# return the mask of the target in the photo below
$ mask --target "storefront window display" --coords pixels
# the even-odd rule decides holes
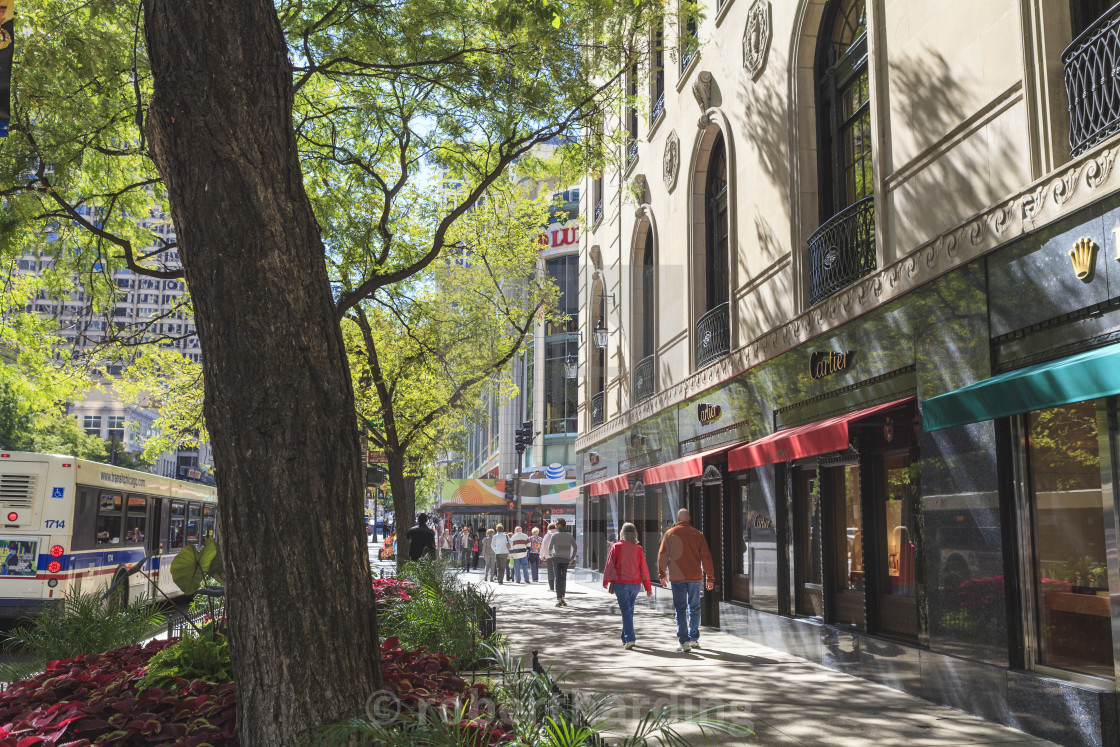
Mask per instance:
[[[795,489],[795,509],[797,562],[796,563],[797,589],[796,612],[803,615],[823,617],[823,578],[820,485],[817,469],[799,468],[794,471]]]
[[[835,543],[835,577],[836,617],[837,622],[859,625],[864,624],[864,527],[860,493],[860,471],[858,465],[852,464],[829,469],[833,490],[836,521],[834,527],[836,532]]]
[[[1114,676],[1113,649],[1109,600],[1109,576],[1105,530],[1105,504],[1114,500],[1110,490],[1102,495],[1101,449],[1108,450],[1107,430],[1098,428],[1105,420],[1105,400],[1065,405],[1032,412],[1027,415],[1027,441],[1030,488],[1030,506],[1034,521],[1034,552],[1040,664],[1094,675]]]
[[[877,538],[879,565],[878,579],[879,605],[879,626],[884,633],[917,638],[917,525],[917,462],[908,454],[896,454],[884,457],[882,470],[883,486],[876,499],[877,523],[882,529]]]

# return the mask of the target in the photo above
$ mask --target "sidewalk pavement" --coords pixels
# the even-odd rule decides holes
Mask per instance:
[[[728,634],[701,628],[700,651],[687,654],[673,652],[677,645],[673,617],[643,607],[644,593],[635,614],[637,648],[628,652],[621,647],[621,617],[614,599],[600,587],[572,582],[570,575],[565,608],[555,608],[556,598],[545,583],[489,585],[494,590],[498,627],[515,655],[530,661],[535,648],[543,665],[551,671],[574,670],[560,685],[566,694],[611,693],[615,699],[612,711],[622,726],[604,734],[609,741],[629,732],[643,715],[667,702],[686,715],[716,706],[728,707],[724,719],[749,726],[755,737],[715,735],[709,744],[820,745],[854,747],[890,745],[1050,745],[1047,741],[921,699],[867,680],[840,673]],[[706,743],[695,728],[680,730],[693,745]],[[464,577],[482,584],[478,573]]]

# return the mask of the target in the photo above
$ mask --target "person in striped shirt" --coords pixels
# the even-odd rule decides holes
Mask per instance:
[[[540,553],[543,539],[540,535],[540,531],[539,527],[532,527],[531,534],[528,544],[528,551],[527,558],[532,582],[539,582],[539,577]]]
[[[529,571],[527,559],[529,537],[522,532],[522,526],[515,527],[514,533],[511,539],[511,545],[510,558],[513,562],[514,576],[515,583],[530,583],[529,576]]]

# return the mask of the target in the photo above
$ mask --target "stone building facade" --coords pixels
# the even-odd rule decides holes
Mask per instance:
[[[1120,175],[1117,171],[1120,96],[1107,61],[1120,55],[1120,14],[1104,3],[1057,0],[934,0],[721,0],[690,16],[686,6],[650,33],[650,54],[621,83],[633,94],[603,126],[629,134],[618,164],[584,184],[581,258],[580,435],[576,443],[583,488],[578,517],[581,563],[598,572],[623,521],[636,521],[650,557],[678,507],[688,506],[717,556],[717,588],[704,601],[705,622],[825,664],[1070,745],[1120,742],[1120,589],[1117,457],[1120,343]]]

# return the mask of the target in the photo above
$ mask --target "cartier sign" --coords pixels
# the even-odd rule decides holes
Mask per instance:
[[[812,379],[818,379],[848,369],[854,356],[854,351],[841,352],[813,353],[810,358],[810,374]]]
[[[722,410],[720,405],[715,405],[702,403],[698,405],[698,419],[701,424],[707,424],[715,421],[722,415]]]

